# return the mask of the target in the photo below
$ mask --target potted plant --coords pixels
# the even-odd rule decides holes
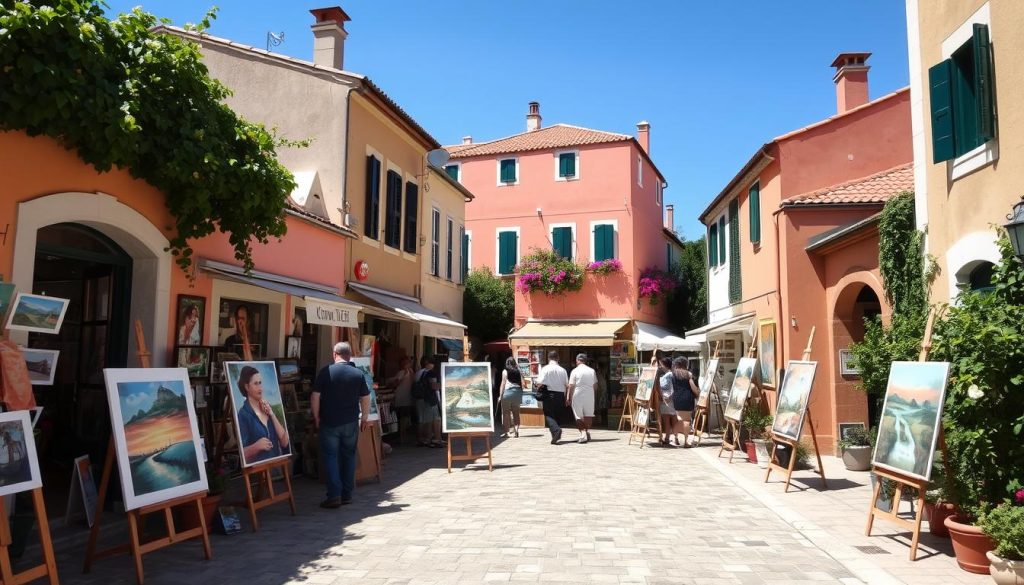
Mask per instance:
[[[209,489],[207,494],[202,501],[203,512],[206,523],[207,533],[211,533],[215,516],[226,488],[230,475],[227,469],[223,468],[209,470],[207,476]],[[192,529],[200,526],[198,513],[193,505],[187,505],[180,509],[178,529],[182,531]]]
[[[668,272],[657,268],[649,267],[642,270],[638,284],[638,296],[641,298],[647,298],[651,306],[656,305],[663,299],[667,298],[675,289],[677,285],[677,280]]]
[[[942,454],[940,450],[936,453],[933,465],[930,485],[925,494],[925,514],[929,524],[929,533],[944,538],[949,538],[949,532],[945,525],[945,519],[955,513],[955,507],[946,498],[942,487],[945,483],[945,468],[941,461]]]
[[[855,427],[848,430],[838,444],[842,454],[842,459],[847,469],[851,471],[866,471],[870,469],[873,437],[864,427]]]
[[[747,431],[749,440],[746,446],[749,462],[755,462],[762,467],[767,467],[770,456],[768,449],[768,443],[764,438],[767,428],[773,423],[773,417],[767,413],[763,413],[757,410],[749,410],[741,423]]]
[[[523,257],[517,268],[518,277],[516,283],[516,289],[526,294],[541,292],[549,296],[557,296],[580,290],[584,283],[584,268],[571,260],[559,256],[550,250],[535,249]]]
[[[985,533],[995,543],[995,549],[986,553],[990,563],[990,572],[995,582],[1000,585],[1024,585],[1024,488],[1015,492],[1014,501],[1007,501],[980,516],[980,523]]]

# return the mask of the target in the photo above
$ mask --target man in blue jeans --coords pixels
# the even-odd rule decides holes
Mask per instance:
[[[357,443],[361,429],[368,425],[370,392],[362,372],[351,363],[352,349],[348,343],[340,342],[333,347],[334,363],[321,369],[316,378],[311,396],[311,409],[319,437],[320,455],[326,472],[327,496],[319,505],[324,508],[335,508],[351,503],[355,480],[356,455]]]

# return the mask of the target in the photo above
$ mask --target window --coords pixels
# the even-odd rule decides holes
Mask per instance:
[[[518,180],[518,164],[517,159],[504,159],[499,161],[499,184],[515,184]]]
[[[708,250],[709,268],[716,268],[718,265],[718,231],[717,222],[713,222],[708,229],[709,233],[708,238]]]
[[[564,180],[577,179],[578,152],[562,152],[557,155],[557,179]]]
[[[656,202],[658,206],[661,206],[663,202],[663,184],[660,180],[656,182]]]
[[[403,250],[408,253],[413,254],[417,253],[417,238],[418,190],[418,186],[411,182],[407,182],[405,194],[405,220],[404,243]]]
[[[553,226],[551,232],[552,243],[555,254],[562,258],[573,259],[573,226]]]
[[[750,223],[750,241],[756,244],[760,242],[761,236],[760,207],[759,182],[755,182],[749,189],[748,203]]]
[[[671,271],[673,266],[672,247],[671,242],[666,242],[666,270]]]
[[[726,217],[724,214],[720,217],[718,230],[719,236],[718,242],[719,246],[718,251],[718,265],[724,265],[726,261],[727,257],[726,244],[727,246],[726,231]]]
[[[459,282],[464,284],[468,275],[469,269],[469,235],[466,231],[464,226],[459,226],[460,242],[460,277]]]
[[[994,138],[996,133],[996,122],[994,112],[993,76],[988,25],[974,22],[971,27],[971,36],[967,41],[953,50],[949,57],[929,69],[932,133],[933,163],[955,159],[971,152]]]
[[[451,217],[448,216],[446,226],[447,245],[446,252],[446,263],[445,278],[450,281],[453,279],[453,252],[454,222]]]
[[[380,210],[379,191],[381,174],[381,161],[372,155],[367,156],[366,175],[366,187],[364,211],[364,235],[369,238],[376,240],[379,238],[379,218]]]
[[[639,186],[643,187],[643,159],[639,154],[637,157],[637,182]]]
[[[730,303],[740,303],[742,290],[741,283],[739,237],[739,223],[738,200],[734,198],[729,205],[729,299]]]
[[[970,291],[987,292],[995,289],[992,282],[994,270],[994,264],[987,262],[982,262],[969,273],[968,287]]]
[[[499,230],[497,234],[498,242],[498,246],[497,271],[499,275],[505,275],[512,274],[518,261],[518,229]]]
[[[385,232],[384,243],[388,246],[397,249],[401,247],[401,231],[402,215],[401,211],[402,185],[401,175],[393,170],[388,170],[386,185]]]
[[[616,225],[612,223],[592,223],[592,261],[600,261],[616,257],[615,242],[615,235]]]
[[[432,208],[432,217],[431,256],[430,274],[440,276],[440,269],[439,265],[440,261],[439,254],[440,250],[439,246],[440,232],[440,211],[436,208]]]
[[[450,178],[456,181],[460,181],[460,164],[449,164],[444,167],[444,170]]]

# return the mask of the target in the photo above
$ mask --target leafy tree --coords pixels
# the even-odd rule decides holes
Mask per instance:
[[[707,296],[706,279],[707,275],[706,256],[706,244],[703,235],[700,239],[684,242],[681,258],[673,267],[673,273],[678,283],[674,293],[668,302],[669,322],[673,329],[684,331],[701,327],[707,323]]]
[[[466,280],[464,294],[463,317],[469,335],[478,337],[485,342],[498,339],[505,339],[513,326],[514,318],[514,291],[512,281],[502,279],[494,275],[488,267],[471,270]]]

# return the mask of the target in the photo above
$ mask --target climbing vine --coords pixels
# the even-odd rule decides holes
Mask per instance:
[[[261,126],[241,119],[224,102],[230,90],[209,76],[196,44],[177,36],[153,32],[151,28],[162,21],[138,8],[111,20],[105,17],[99,2],[92,0],[0,1],[0,130],[22,130],[32,136],[43,135],[53,138],[101,172],[118,166],[162,191],[177,228],[168,248],[184,271],[192,267],[192,250],[188,242],[219,230],[228,234],[237,259],[252,269],[251,242],[265,243],[285,233],[284,209],[286,197],[295,186],[291,173],[277,161],[275,148],[289,145]],[[210,12],[194,30],[205,30],[216,13]]]

